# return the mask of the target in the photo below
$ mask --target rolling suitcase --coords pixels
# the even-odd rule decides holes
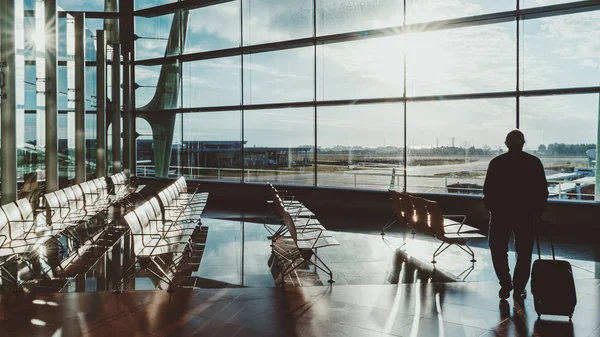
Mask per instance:
[[[577,302],[576,293],[571,265],[569,262],[555,259],[555,254],[551,235],[550,240],[552,251],[552,260],[545,260],[541,258],[539,241],[539,237],[536,232],[536,238],[538,254],[538,259],[533,264],[531,279],[531,289],[534,299],[535,310],[539,319],[542,314],[557,315],[567,316],[571,319]]]

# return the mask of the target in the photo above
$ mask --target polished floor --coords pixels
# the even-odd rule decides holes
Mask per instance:
[[[110,291],[118,273],[112,265],[123,266],[126,236],[116,239],[105,253],[94,255],[89,266],[83,265],[54,292],[33,290],[16,295],[8,291],[0,295],[0,336],[347,336],[600,336],[600,269],[598,241],[591,238],[562,238],[556,243],[557,257],[571,262],[576,280],[578,302],[572,322],[564,317],[543,316],[539,321],[530,295],[523,303],[497,300],[498,287],[492,267],[486,240],[473,241],[477,262],[471,263],[468,256],[459,249],[451,248],[439,257],[435,266],[429,261],[439,242],[418,234],[414,240],[399,227],[392,227],[383,238],[380,234],[382,219],[324,216],[322,221],[342,245],[321,249],[317,252],[333,271],[335,283],[329,287],[326,275],[313,267],[301,268],[283,288],[276,287],[275,280],[280,272],[273,261],[273,250],[270,246],[267,227],[276,228],[277,224],[272,220],[265,226],[262,221],[264,210],[225,209],[209,203],[203,217],[202,252],[182,279],[190,282],[182,282],[173,294],[167,293],[160,281],[144,274],[126,283],[125,291],[117,295]],[[547,239],[541,242],[546,257],[549,252]],[[514,264],[514,253],[509,257]]]

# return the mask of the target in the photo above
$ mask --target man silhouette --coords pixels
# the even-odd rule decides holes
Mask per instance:
[[[508,148],[508,152],[500,155],[490,161],[483,189],[483,201],[490,214],[489,241],[493,265],[501,287],[499,294],[500,299],[508,298],[512,289],[514,297],[524,299],[527,295],[525,288],[530,276],[535,223],[539,221],[545,209],[548,195],[547,184],[543,166],[539,158],[522,151],[525,141],[523,133],[517,129],[507,133],[505,144]],[[513,233],[517,259],[512,280],[508,263],[508,244]]]

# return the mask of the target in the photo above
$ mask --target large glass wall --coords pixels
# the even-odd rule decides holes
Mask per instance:
[[[375,189],[391,188],[416,192],[479,194],[490,159],[506,150],[503,144],[505,134],[520,127],[527,137],[526,150],[543,158],[549,180],[561,174],[579,185],[580,194],[572,193],[566,181],[559,181],[555,198],[590,199],[583,193],[593,187],[600,91],[600,5],[583,5],[569,1],[488,1],[338,0],[295,1],[237,0],[186,9],[185,1],[177,3],[184,9],[165,9],[163,1],[138,1],[135,8],[153,12],[151,18],[136,17],[136,105],[149,113],[177,115],[171,146],[173,173],[202,179]],[[159,96],[169,97],[170,107],[151,113],[145,105]],[[138,150],[138,158],[147,169],[154,165],[152,153],[142,158]],[[138,132],[151,140],[151,127],[138,125]]]

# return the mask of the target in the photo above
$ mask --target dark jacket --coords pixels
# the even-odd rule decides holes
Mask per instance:
[[[536,157],[520,150],[509,150],[508,152],[498,156],[490,161],[483,189],[483,200],[487,209],[493,213],[512,215],[517,214],[538,216],[542,214],[546,207],[548,192],[546,177],[541,161]]]

